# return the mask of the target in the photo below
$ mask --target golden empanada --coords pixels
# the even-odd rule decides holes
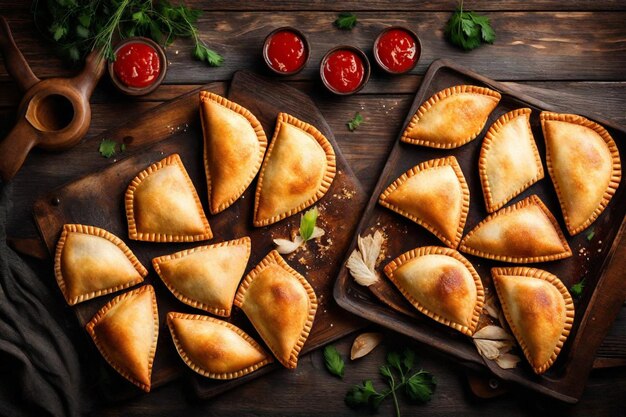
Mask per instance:
[[[385,266],[384,272],[394,284],[417,310],[435,320],[457,330],[466,335],[472,335],[476,329],[484,302],[484,289],[479,276],[469,261],[455,250],[442,247],[429,246],[414,249],[401,255]]]
[[[501,261],[518,263],[542,262],[562,259],[572,256],[571,250],[556,220],[550,211],[536,195],[531,196],[511,206],[505,208],[489,216],[481,222],[462,239],[459,250],[469,254]]]
[[[456,248],[461,240],[469,208],[470,197],[468,187],[460,167],[455,157],[451,156],[446,158],[436,159],[424,162],[412,168],[403,174],[384,190],[379,199],[380,204],[414,221],[434,234],[448,246]]]
[[[157,344],[159,324],[157,305],[153,287],[148,284],[137,289],[127,292],[116,297],[99,310],[87,325],[86,329],[104,358],[120,374],[146,392],[150,392],[152,368]]]
[[[509,112],[505,114],[492,124],[484,138],[479,157],[479,172],[487,210],[491,213],[501,208],[514,197],[544,177],[544,172],[540,156],[532,134],[530,122],[531,108],[521,108]]]
[[[493,281],[507,321],[535,373],[541,374],[551,367],[558,355],[569,334],[573,324],[575,313],[573,301],[567,289],[556,276],[540,269],[521,267],[511,268],[492,268]]]
[[[262,127],[256,117],[247,109],[216,94],[205,91],[200,91],[200,115],[204,138],[204,163],[207,181],[209,201],[209,210],[213,214],[223,211],[239,198],[250,184],[260,168],[267,145],[267,139]]]
[[[68,304],[73,305],[100,296],[118,291],[142,282],[148,272],[131,251],[119,238],[105,230],[96,227],[77,224],[65,224],[56,248],[54,269],[57,282]]]
[[[155,258],[152,262],[155,270],[168,288],[180,301],[192,306],[220,316],[229,317],[230,315],[235,293],[246,268],[251,248],[251,242],[249,236],[208,246],[202,246]]]
[[[209,378],[225,380],[238,378],[254,371],[274,361],[261,347],[257,342],[239,328],[225,321],[206,316],[169,312],[167,318],[167,323],[176,348],[183,361],[192,369],[199,374]]]
[[[588,227],[594,222],[607,206],[619,185],[621,178],[621,165],[618,149],[610,134],[600,125],[578,115],[542,112],[540,117],[546,144],[546,158],[548,170],[558,196],[565,222],[570,235],[575,235]]]
[[[130,238],[134,240],[162,242],[188,242],[206,240],[212,238],[212,233],[198,196],[178,154],[172,154],[141,172],[132,180],[126,192],[125,199],[125,206]]]
[[[272,250],[243,280],[236,295],[234,304],[243,310],[276,358],[287,368],[296,368],[298,356],[310,332],[317,308],[317,300],[314,290],[304,277],[288,265],[276,251]]]
[[[468,85],[458,85],[443,90],[435,94],[421,105],[403,133],[401,138],[402,142],[436,148],[455,148],[465,144],[476,138],[483,128],[490,114],[496,107],[501,97],[500,93],[487,88]]]
[[[323,197],[330,187],[335,175],[336,169],[335,153],[329,141],[313,126],[285,113],[279,113],[274,134],[261,169],[257,186],[254,210],[254,227],[266,226],[290,216],[308,207]]]

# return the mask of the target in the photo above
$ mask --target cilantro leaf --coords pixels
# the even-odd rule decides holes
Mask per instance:
[[[211,66],[217,67],[222,65],[224,60],[222,56],[216,52],[210,49],[202,43],[197,43],[194,49],[194,53],[193,54],[196,59],[207,62]]]
[[[357,129],[361,124],[364,120],[362,116],[359,112],[356,112],[354,118],[348,122],[347,121],[347,126],[350,131],[353,131]]]
[[[580,298],[584,289],[585,283],[585,279],[583,278],[582,280],[572,285],[570,289],[570,292],[574,298]]]
[[[416,359],[416,355],[414,351],[408,348],[404,350],[403,355],[404,356],[403,360],[403,364],[408,372],[409,371],[415,366]]]
[[[420,402],[426,402],[431,399],[436,383],[434,377],[429,372],[421,371],[409,377],[405,386],[405,390],[407,394],[412,400]]]
[[[334,21],[334,25],[338,28],[342,30],[350,30],[354,28],[357,23],[357,17],[352,13],[347,12],[343,12],[338,15],[336,20]]]
[[[488,17],[479,15],[473,12],[464,12],[462,8],[462,0],[458,8],[452,15],[446,24],[444,33],[447,39],[454,45],[466,50],[471,50],[479,46],[482,42],[492,44],[495,40],[495,32],[491,26],[490,21]]]
[[[397,352],[393,352],[393,351],[388,353],[386,359],[388,364],[392,366],[400,372],[404,372],[402,367],[400,354]]]
[[[324,349],[323,353],[326,367],[330,373],[339,377],[343,379],[344,373],[344,362],[336,348],[331,345],[327,345]]]
[[[593,229],[589,231],[586,236],[587,240],[590,241],[594,238],[595,234],[595,232]]]
[[[371,380],[366,380],[360,385],[356,385],[348,391],[345,397],[345,404],[354,409],[361,406],[369,406],[374,409],[377,409],[382,401],[385,397],[385,395],[377,392],[375,389]]]
[[[305,212],[301,217],[300,227],[299,231],[300,235],[304,241],[309,240],[312,236],[315,229],[317,219],[319,214],[319,210],[315,207]]]
[[[99,151],[102,156],[106,158],[110,158],[111,156],[115,155],[116,151],[115,150],[117,144],[115,141],[108,139],[103,139],[99,147]]]

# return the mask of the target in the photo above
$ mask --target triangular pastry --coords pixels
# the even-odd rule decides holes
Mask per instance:
[[[216,94],[205,91],[200,91],[200,114],[204,139],[204,163],[208,189],[209,210],[213,214],[223,211],[239,198],[250,184],[260,168],[267,146],[267,139],[262,127],[256,117],[247,109]]]
[[[380,204],[408,218],[424,227],[446,244],[452,248],[456,248],[461,240],[469,208],[470,196],[468,187],[460,167],[455,157],[451,156],[446,158],[436,159],[424,162],[412,168],[403,174],[384,190],[379,199]]]
[[[173,154],[158,162],[153,164],[137,175],[131,182],[126,192],[125,199],[125,205],[130,239],[136,240],[158,242],[188,242],[206,240],[212,238],[212,232],[193,184],[186,171],[178,154]]]
[[[487,88],[468,85],[458,85],[443,90],[435,94],[422,104],[412,118],[402,135],[401,140],[407,143],[436,148],[455,148],[463,145],[476,138],[483,128],[490,114],[496,107],[501,97],[500,93]]]
[[[561,259],[572,256],[571,250],[556,220],[550,211],[536,195],[532,196],[490,215],[481,222],[462,239],[459,250],[468,254],[501,261],[517,263],[543,262]]]
[[[484,302],[484,289],[479,276],[469,261],[455,250],[443,247],[428,246],[414,249],[403,254],[386,265],[384,269],[385,273],[393,283],[416,309],[431,318],[463,333],[471,336],[476,329]]]
[[[274,134],[261,169],[257,186],[254,209],[254,226],[265,226],[276,222],[299,212],[319,200],[328,190],[334,178],[336,170],[335,154],[332,146],[325,136],[313,126],[285,113],[279,113]]]
[[[239,328],[225,321],[206,316],[169,312],[167,318],[167,323],[176,348],[180,356],[187,365],[196,372],[208,378],[224,380],[237,378],[253,372],[273,361],[272,357],[264,351],[258,343]]]
[[[501,208],[514,197],[544,177],[544,172],[541,160],[532,132],[530,122],[531,108],[521,108],[506,113],[493,123],[486,134],[481,147],[479,162],[479,172],[487,210],[491,213]]]
[[[235,293],[246,268],[251,248],[251,242],[249,236],[208,246],[202,246],[155,258],[152,262],[155,270],[170,291],[181,301],[193,307],[201,309],[213,314],[226,317],[230,316]]]
[[[159,325],[157,305],[153,287],[148,284],[135,290],[130,291],[116,297],[99,310],[85,327],[102,355],[111,366],[120,374],[146,392],[150,392],[152,369],[157,343]]]
[[[621,165],[618,149],[610,134],[600,125],[578,115],[542,112],[540,117],[546,145],[546,158],[548,170],[558,196],[567,229],[571,235],[575,235],[588,227],[594,222],[607,206],[619,185],[621,178]]]
[[[118,291],[140,283],[148,272],[131,251],[119,238],[105,230],[96,227],[77,224],[65,224],[56,248],[54,269],[57,282],[68,304],[73,305],[100,296]]]
[[[493,281],[507,321],[518,342],[535,373],[541,374],[551,367],[558,355],[569,334],[573,324],[575,313],[573,301],[567,289],[556,276],[540,269],[521,267],[510,268],[492,268]]]
[[[243,310],[276,358],[287,368],[296,368],[298,356],[310,332],[317,308],[317,300],[314,290],[304,277],[288,265],[276,251],[272,250],[243,280],[236,295],[234,304]]]

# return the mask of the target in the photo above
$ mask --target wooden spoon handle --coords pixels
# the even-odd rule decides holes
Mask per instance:
[[[22,91],[25,92],[40,81],[34,74],[27,62],[15,43],[7,21],[4,16],[0,16],[0,51],[3,57],[5,68],[10,75],[17,83]]]
[[[29,152],[37,142],[38,134],[36,130],[23,118],[22,118],[0,144],[0,177],[4,183],[12,179],[23,164],[25,159]]]
[[[106,60],[102,54],[101,50],[94,50],[85,58],[85,66],[80,74],[74,77],[74,84],[81,93],[83,97],[88,101],[96,85],[104,73],[106,66]]]

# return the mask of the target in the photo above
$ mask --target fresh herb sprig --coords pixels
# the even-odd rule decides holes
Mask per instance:
[[[578,282],[574,284],[570,287],[570,292],[575,299],[576,299],[580,298],[583,292],[585,285],[585,280],[584,278]]]
[[[98,149],[99,153],[105,158],[109,158],[116,154],[116,150],[118,143],[110,139],[105,138],[101,142]],[[122,142],[119,146],[120,152],[124,152],[127,146]]]
[[[325,366],[330,373],[339,377],[343,379],[344,373],[344,362],[341,356],[337,350],[333,345],[327,345],[324,349],[323,354],[325,362]]]
[[[354,118],[348,122],[346,124],[349,130],[352,131],[356,130],[361,124],[364,120],[362,116],[359,112],[356,112]]]
[[[405,349],[403,353],[393,352],[387,353],[386,364],[380,367],[380,373],[386,381],[389,388],[379,392],[375,388],[371,380],[363,381],[362,385],[357,385],[350,389],[346,395],[345,401],[348,406],[353,407],[368,406],[376,411],[384,400],[391,395],[393,399],[396,416],[401,417],[397,393],[403,391],[410,400],[422,403],[430,400],[436,386],[436,382],[432,374],[423,370],[415,371],[416,361],[416,353],[410,349]]]
[[[356,26],[357,22],[357,17],[352,13],[347,12],[343,12],[338,15],[336,20],[334,21],[334,25],[338,28],[342,30],[351,30]]]
[[[318,207],[314,207],[306,212],[302,215],[300,225],[299,232],[304,242],[308,241],[313,235],[316,225],[316,223],[319,213]]]
[[[490,24],[489,18],[477,14],[473,12],[463,12],[463,0],[461,0],[457,9],[452,15],[448,21],[445,28],[445,36],[454,45],[468,51],[478,47],[482,42],[492,44],[495,40],[495,32]]]
[[[193,57],[212,66],[220,66],[224,60],[219,54],[212,50],[200,39],[196,23],[202,11],[182,5],[172,5],[168,0],[66,0],[46,1],[34,0],[33,11],[37,27],[57,44],[62,55],[73,61],[78,61],[93,49],[101,49],[105,58],[114,60],[113,46],[118,38],[122,39],[134,36],[146,36],[163,45],[169,45],[177,38],[190,38],[194,41]]]

